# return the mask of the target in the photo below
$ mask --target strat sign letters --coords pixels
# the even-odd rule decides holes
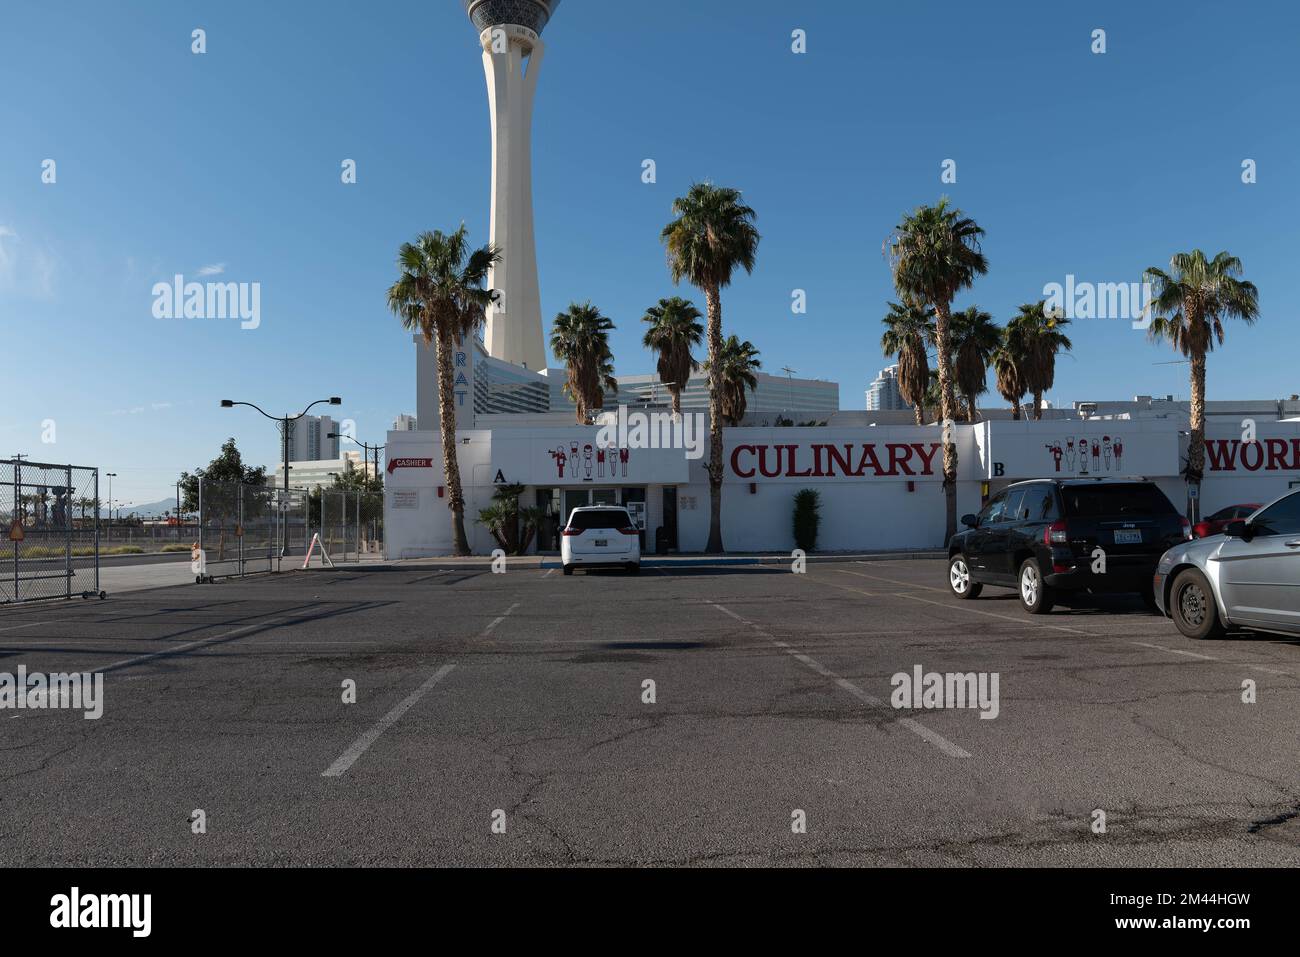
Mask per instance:
[[[920,442],[854,443],[828,443],[738,444],[731,450],[729,461],[731,474],[740,479],[765,478],[828,478],[930,477],[936,475],[936,455],[941,460],[941,444],[937,442]]]

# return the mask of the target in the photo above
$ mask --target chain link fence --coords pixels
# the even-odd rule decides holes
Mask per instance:
[[[0,598],[0,604],[54,598],[89,597],[100,593],[99,570],[98,470],[94,468],[40,463],[16,459],[0,461]]]

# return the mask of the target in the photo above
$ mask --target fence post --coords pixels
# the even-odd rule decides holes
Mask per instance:
[[[71,599],[72,579],[73,570],[72,561],[73,548],[72,544],[73,532],[71,520],[72,506],[72,466],[65,467],[66,479],[64,490],[64,500],[65,562],[64,576],[65,582],[65,599]]]

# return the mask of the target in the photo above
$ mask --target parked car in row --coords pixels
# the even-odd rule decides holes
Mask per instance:
[[[621,567],[634,574],[640,571],[640,542],[639,531],[626,508],[619,506],[590,506],[574,508],[561,535],[561,558],[564,575],[571,575],[576,567]]]
[[[1231,505],[1221,509],[1193,525],[1193,534],[1195,538],[1204,538],[1213,535],[1221,534],[1230,522],[1246,519],[1261,507],[1261,503]]]
[[[978,514],[961,518],[967,530],[955,534],[949,544],[948,581],[953,594],[960,599],[976,599],[985,585],[1017,589],[1023,608],[1031,614],[1047,614],[1062,595],[1084,593],[1138,593],[1154,608],[1152,576],[1163,552],[1191,537],[1190,525],[1155,483],[1141,479],[1043,479],[1016,483],[995,494]]]
[[[1193,638],[1221,637],[1228,629],[1243,628],[1300,636],[1300,490],[1295,490],[1254,512],[1244,520],[1231,520],[1222,534],[1187,542],[1171,549],[1162,556],[1153,578],[1153,590],[1159,611],[1172,618],[1182,635]]]

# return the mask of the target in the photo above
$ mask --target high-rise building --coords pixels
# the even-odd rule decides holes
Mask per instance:
[[[289,457],[291,461],[310,461],[333,460],[339,458],[340,440],[328,436],[339,431],[337,422],[327,415],[319,416],[308,415],[289,422]]]
[[[394,421],[392,427],[391,431],[417,431],[417,417],[409,414],[399,414]]]
[[[545,48],[540,35],[561,0],[464,0],[467,14],[480,33],[492,128],[492,191],[489,241],[502,252],[502,258],[489,273],[488,286],[498,292],[497,302],[488,309],[485,337],[487,352],[492,357],[539,373],[546,368],[534,234],[531,171],[531,132],[534,97]]]
[[[866,391],[866,410],[871,411],[904,411],[910,409],[909,404],[902,397],[898,382],[898,365],[893,365],[882,370]]]

